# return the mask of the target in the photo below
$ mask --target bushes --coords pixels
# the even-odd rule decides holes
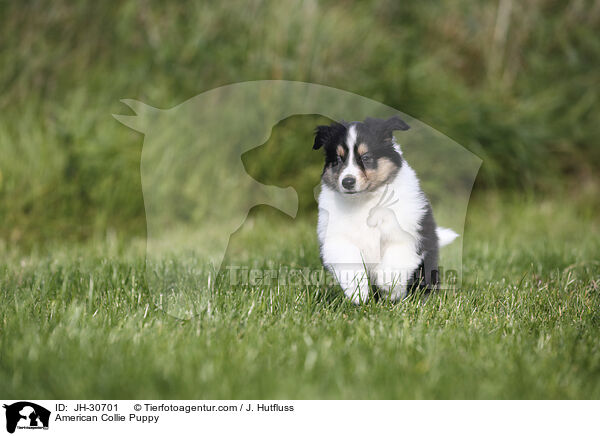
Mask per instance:
[[[70,2],[58,0],[49,4],[36,1],[0,4],[0,113],[0,238],[21,243],[29,237],[73,234],[83,238],[110,227],[143,232],[143,204],[139,179],[139,155],[142,138],[114,121],[110,113],[125,112],[118,99],[130,96],[161,108],[173,106],[201,92],[228,83],[260,79],[298,80],[330,85],[378,100],[420,119],[484,158],[480,187],[552,189],[557,182],[592,174],[598,170],[600,127],[598,80],[600,52],[599,28],[600,10],[593,2],[561,2],[546,0],[525,3],[508,0],[485,3],[463,0],[456,2],[295,2],[249,2],[187,5],[158,2]],[[306,186],[291,153],[283,152],[276,166],[248,162],[255,177],[271,180],[293,176]],[[288,141],[290,147],[304,146],[304,135]],[[281,129],[304,125],[292,122],[282,124]]]

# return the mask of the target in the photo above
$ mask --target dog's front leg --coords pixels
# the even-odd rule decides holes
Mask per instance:
[[[323,260],[325,265],[336,278],[346,296],[355,304],[359,304],[367,302],[369,298],[369,284],[367,271],[360,250],[354,245],[348,242],[341,240],[326,242],[323,247]]]
[[[386,248],[384,252],[380,263],[375,269],[376,283],[381,292],[393,301],[397,301],[406,296],[408,291],[407,286],[410,278],[415,270],[419,265],[421,261],[420,257],[417,253],[414,244],[408,243],[391,243]]]

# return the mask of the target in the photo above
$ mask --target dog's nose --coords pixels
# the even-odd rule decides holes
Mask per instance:
[[[346,176],[342,181],[342,185],[345,189],[350,190],[355,186],[356,179],[355,178],[351,176]]]

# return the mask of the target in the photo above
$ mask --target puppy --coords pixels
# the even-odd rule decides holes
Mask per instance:
[[[313,149],[324,149],[325,159],[319,198],[318,236],[322,261],[335,277],[348,298],[357,305],[369,301],[370,285],[374,285],[379,295],[396,301],[406,296],[409,291],[418,287],[430,291],[438,286],[438,247],[451,243],[458,235],[453,230],[436,227],[430,203],[421,189],[416,173],[403,158],[401,150],[393,135],[393,131],[410,129],[403,120],[396,116],[386,120],[369,118],[361,122],[335,122],[328,126],[317,126]]]

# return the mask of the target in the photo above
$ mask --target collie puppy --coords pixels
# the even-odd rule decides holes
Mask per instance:
[[[325,161],[319,197],[318,237],[323,264],[334,275],[347,297],[357,305],[369,300],[371,285],[379,296],[396,301],[404,297],[413,289],[422,288],[428,291],[436,288],[439,282],[438,271],[438,247],[451,243],[458,235],[454,231],[436,226],[430,203],[421,189],[416,173],[404,159],[399,145],[394,138],[393,131],[406,131],[410,127],[396,115],[388,120],[368,118],[361,122],[337,122],[316,128],[313,150],[324,148]]]

